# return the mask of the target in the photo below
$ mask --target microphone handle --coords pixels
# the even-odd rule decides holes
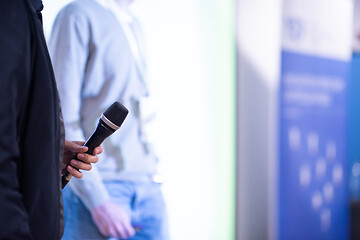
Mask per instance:
[[[101,145],[104,140],[113,133],[115,132],[115,130],[109,127],[100,119],[98,125],[96,129],[90,137],[85,143],[86,144],[82,145],[88,147],[88,151],[85,153],[92,155],[95,148]],[[65,187],[70,180],[72,176],[67,170],[66,172],[62,177],[62,189]],[[74,168],[78,170],[77,168],[73,167]]]

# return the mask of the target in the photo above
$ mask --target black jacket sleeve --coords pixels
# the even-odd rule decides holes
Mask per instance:
[[[18,122],[22,106],[25,104],[30,79],[31,69],[31,41],[28,18],[23,0],[0,0],[0,7],[1,11],[0,18],[0,239],[32,239],[29,227],[28,216],[22,199],[22,195],[20,190],[19,179],[21,172],[19,165],[21,165],[22,157],[18,142],[19,135]]]

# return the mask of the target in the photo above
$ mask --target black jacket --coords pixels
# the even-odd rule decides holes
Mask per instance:
[[[38,14],[29,0],[0,0],[0,7],[1,11],[0,18],[0,239],[13,239],[56,240],[61,238],[63,228],[62,207],[60,179],[60,164],[63,151],[63,131],[57,90],[53,72],[42,29],[42,25]]]

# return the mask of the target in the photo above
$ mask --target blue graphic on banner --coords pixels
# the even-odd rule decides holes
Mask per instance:
[[[280,99],[280,142],[279,183],[279,238],[283,240],[324,239],[348,239],[347,178],[346,152],[346,83],[349,66],[348,62],[283,51],[282,60]]]

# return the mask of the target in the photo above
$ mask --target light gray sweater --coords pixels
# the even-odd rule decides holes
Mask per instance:
[[[99,157],[99,162],[93,165],[93,170],[84,172],[83,179],[72,179],[68,185],[83,201],[86,206],[90,209],[99,205],[108,200],[109,196],[103,184],[103,180],[149,181],[156,172],[156,165],[157,159],[150,144],[146,140],[142,125],[140,107],[141,99],[148,96],[144,73],[138,65],[130,48],[129,42],[119,22],[113,13],[94,0],[76,0],[63,8],[56,18],[49,41],[49,48],[53,63],[62,105],[67,140],[86,140],[91,134],[97,125],[101,113],[115,101],[119,101],[129,109],[128,116],[121,128],[103,142],[104,151]],[[141,53],[143,49],[141,30],[139,25],[135,18],[130,24]]]

